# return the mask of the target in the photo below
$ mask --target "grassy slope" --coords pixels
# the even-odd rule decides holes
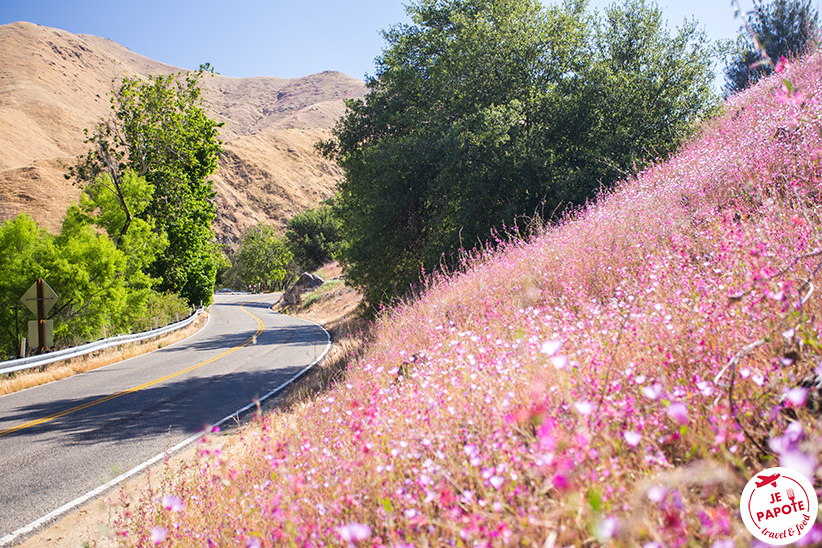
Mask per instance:
[[[815,99],[822,84],[822,57],[817,55],[786,74],[806,98],[779,93],[780,80],[772,79],[727,103],[725,117],[713,122],[673,160],[648,170],[583,212],[534,240],[475,257],[464,274],[435,281],[419,301],[383,317],[367,350],[350,369],[346,380],[316,399],[258,420],[224,454],[212,451],[204,440],[200,463],[147,491],[141,504],[126,511],[115,526],[124,544],[183,546],[373,546],[544,546],[613,543],[629,545],[702,545],[731,540],[745,546],[751,539],[738,518],[738,501],[744,483],[753,473],[778,461],[815,473],[820,431],[809,411],[795,406],[800,425],[789,428],[785,409],[814,394],[794,390],[783,405],[778,398],[820,365],[820,292],[811,290],[819,281],[822,240],[820,232],[820,107]]]

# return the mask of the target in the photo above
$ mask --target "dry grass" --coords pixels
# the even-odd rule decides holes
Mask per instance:
[[[333,347],[323,361],[306,373],[284,397],[270,404],[279,407],[290,408],[297,403],[308,400],[344,379],[347,366],[360,352],[366,339],[367,324],[362,317],[362,295],[348,286],[341,279],[342,270],[339,263],[333,262],[322,267],[316,273],[327,281],[324,285],[313,292],[304,295],[302,304],[289,307],[277,302],[273,310],[313,321],[323,326],[332,336]]]
[[[323,392],[244,426],[223,452],[203,452],[195,474],[169,472],[170,481],[145,492],[140,502],[123,508],[113,526],[123,546],[479,546],[743,546],[752,540],[739,518],[739,486],[768,465],[790,466],[822,485],[822,423],[812,411],[820,391],[795,386],[805,375],[822,374],[822,296],[815,290],[822,272],[822,78],[822,53],[785,75],[793,85],[780,87],[779,77],[768,79],[725,104],[728,115],[712,122],[672,160],[652,168],[530,242],[514,243],[476,254],[462,274],[434,279],[420,298],[378,317],[358,358]],[[344,296],[316,296],[294,314],[320,314],[323,306],[340,306]],[[822,542],[822,524],[815,524],[809,541]]]
[[[83,373],[151,352],[178,342],[194,334],[206,324],[207,313],[202,315],[191,325],[183,329],[161,337],[115,347],[93,354],[50,364],[43,370],[26,370],[0,377],[0,396],[23,390],[66,378],[76,374]]]

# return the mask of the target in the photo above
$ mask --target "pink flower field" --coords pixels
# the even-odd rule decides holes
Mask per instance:
[[[382,315],[364,352],[353,361],[344,382],[291,410],[258,417],[221,453],[204,437],[197,462],[154,480],[137,504],[119,507],[114,535],[123,546],[239,547],[616,546],[748,546],[754,543],[739,517],[739,498],[747,479],[764,468],[783,465],[802,471],[822,487],[819,457],[822,446],[817,375],[822,382],[822,277],[822,105],[822,55],[814,55],[729,101],[672,160],[654,166],[528,242],[506,243],[470,256],[461,274],[433,277],[420,299]],[[822,526],[816,525],[805,543],[822,540]]]

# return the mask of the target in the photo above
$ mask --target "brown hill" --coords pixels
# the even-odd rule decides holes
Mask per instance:
[[[109,112],[109,95],[124,74],[144,76],[182,72],[177,68],[144,57],[108,39],[87,35],[79,35],[23,22],[0,26],[0,220],[25,212],[53,231],[57,231],[67,206],[79,196],[79,190],[65,180],[60,162],[69,163],[85,151],[83,129],[92,127]],[[280,226],[290,217],[330,197],[342,171],[313,151],[314,142],[329,135],[329,130],[344,111],[343,98],[363,96],[364,82],[337,72],[326,72],[296,79],[206,77],[203,81],[203,98],[210,116],[224,123],[221,133],[225,149],[214,177],[218,214],[215,226],[220,241],[234,244],[245,226],[262,220]]]

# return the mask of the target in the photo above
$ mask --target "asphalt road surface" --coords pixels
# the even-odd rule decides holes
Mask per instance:
[[[315,324],[269,311],[273,296],[241,295],[216,295],[208,325],[192,337],[152,353],[46,385],[0,397],[0,542],[20,529],[172,447],[287,382],[322,355],[328,344],[327,332]],[[5,541],[12,546],[23,538]]]

